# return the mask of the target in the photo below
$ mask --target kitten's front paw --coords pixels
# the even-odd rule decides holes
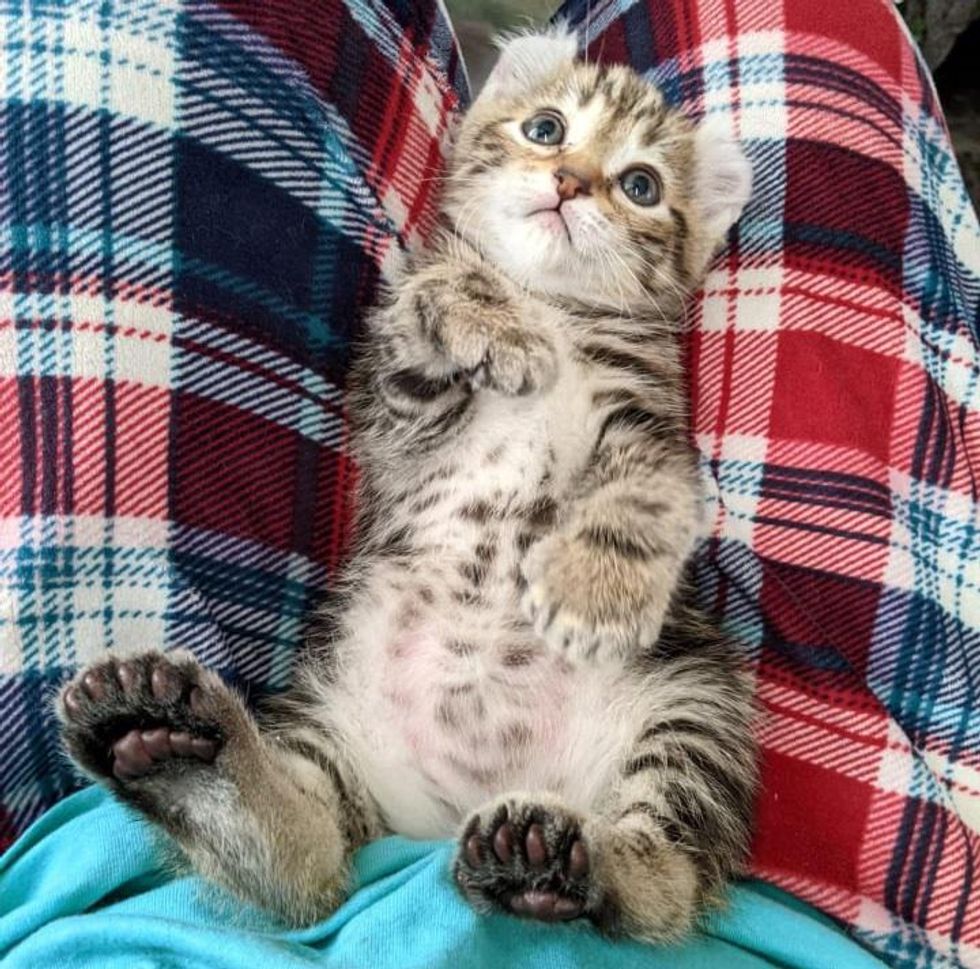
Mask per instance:
[[[494,802],[472,815],[465,825],[460,839],[453,870],[455,881],[471,904],[480,912],[502,911],[523,917],[551,922],[569,920],[598,911],[601,899],[593,878],[589,843],[583,832],[580,819],[551,800],[512,796]]]
[[[416,299],[416,308],[421,318],[421,324],[438,352],[446,359],[452,371],[470,375],[478,385],[481,380],[507,395],[523,395],[547,388],[554,379],[557,363],[554,347],[549,339],[526,324],[509,298],[495,289],[493,283],[473,271],[447,285],[446,281],[437,280],[422,288]]]
[[[648,562],[599,547],[594,543],[559,531],[541,540],[529,550],[522,569],[524,583],[523,608],[536,633],[554,650],[574,662],[607,663],[624,661],[642,646],[653,643],[659,635],[671,594],[658,588],[658,575]]]
[[[91,775],[111,781],[118,788],[170,769],[184,770],[212,764],[226,743],[229,735],[246,721],[239,699],[215,675],[203,669],[189,655],[148,652],[120,660],[112,656],[83,670],[61,692],[59,707],[65,743],[73,759]]]
[[[502,393],[510,395],[524,395],[546,388],[553,381],[556,365],[554,350],[549,341],[519,323],[508,320],[506,314],[470,313],[465,304],[441,318],[435,332],[441,349],[459,369],[472,374],[477,384],[482,380]]]

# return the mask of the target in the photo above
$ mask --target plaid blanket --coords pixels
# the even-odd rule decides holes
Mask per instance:
[[[444,131],[466,87],[446,19],[432,3],[288,0],[216,3],[75,0],[66,4],[0,4],[0,752],[0,823],[8,840],[76,783],[59,755],[48,699],[56,684],[103,649],[144,644],[186,645],[247,691],[280,688],[288,679],[308,614],[338,565],[347,531],[349,481],[341,393],[350,337],[384,267],[428,230]],[[753,870],[848,923],[855,935],[896,967],[980,966],[980,553],[976,470],[980,449],[980,229],[964,192],[930,81],[887,0],[848,1],[573,0],[564,13],[581,28],[591,57],[633,62],[690,112],[728,117],[755,165],[755,196],[692,313],[690,347],[695,438],[703,456],[707,536],[697,561],[703,594],[745,644],[757,668],[765,769]]]

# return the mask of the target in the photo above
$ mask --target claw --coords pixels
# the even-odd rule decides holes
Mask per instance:
[[[62,691],[61,700],[66,745],[74,759],[89,771],[104,777],[112,777],[125,786],[138,786],[144,777],[161,778],[165,771],[183,772],[205,768],[198,765],[215,763],[226,740],[222,717],[233,713],[222,705],[218,685],[197,686],[201,671],[190,662],[170,660],[155,650],[121,660],[110,657],[84,670]]]
[[[462,836],[455,875],[460,886],[481,912],[496,906],[519,916],[550,922],[574,919],[584,914],[590,887],[587,879],[591,866],[589,848],[581,834],[580,823],[572,814],[532,801],[510,801],[487,808],[483,815],[473,814]]]

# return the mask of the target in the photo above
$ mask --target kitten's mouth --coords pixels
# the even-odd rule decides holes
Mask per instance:
[[[572,245],[572,238],[568,224],[561,212],[561,202],[556,206],[548,206],[533,210],[528,213],[528,218],[542,216],[546,219],[548,223],[556,227],[560,226],[569,244]]]

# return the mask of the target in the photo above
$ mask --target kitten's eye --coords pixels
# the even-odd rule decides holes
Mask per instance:
[[[554,113],[546,112],[534,116],[522,123],[521,130],[528,140],[535,143],[548,146],[558,145],[563,141],[565,133],[565,127],[561,118]]]
[[[646,169],[638,168],[632,168],[623,173],[620,178],[620,184],[627,197],[636,204],[642,206],[654,206],[660,201],[660,187],[656,177]]]

